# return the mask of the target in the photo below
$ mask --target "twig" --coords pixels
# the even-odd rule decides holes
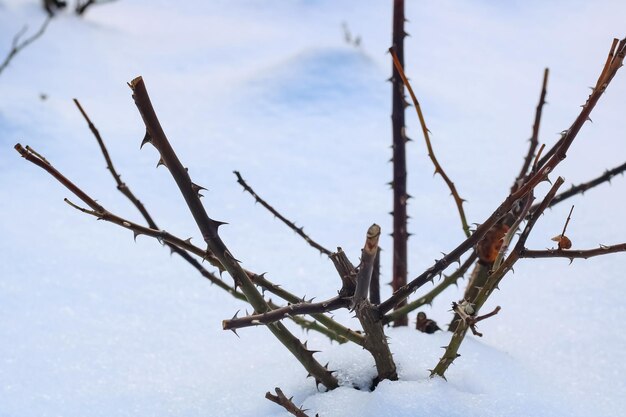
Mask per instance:
[[[187,253],[192,253],[200,258],[221,264],[208,252],[192,244],[190,239],[182,239],[171,234],[166,231],[143,226],[111,213],[63,175],[42,156],[29,147],[23,148],[19,143],[14,147],[26,160],[42,168],[91,208],[91,210],[87,210],[65,199],[68,204],[84,213],[105,221],[118,225],[133,232],[134,237],[145,235],[156,239],[163,243],[172,245],[183,250],[184,256],[201,274],[211,282],[240,300],[247,301],[244,295],[208,271],[196,260],[190,257]],[[322,314],[317,314],[313,317],[335,334],[334,339],[341,342],[344,338],[359,344],[363,344],[364,337]],[[302,299],[280,288],[263,277],[252,272],[246,271],[254,280],[255,284],[274,293],[291,302],[298,302]],[[316,329],[315,325],[307,324],[307,328]]]
[[[407,204],[410,197],[407,191],[406,144],[410,139],[406,136],[405,109],[408,105],[405,95],[405,89],[396,65],[392,63],[392,75],[390,79],[392,86],[392,112],[391,116],[392,126],[392,154],[393,176],[390,184],[393,191],[393,210],[391,214],[393,218],[392,237],[393,241],[392,264],[392,277],[391,282],[392,290],[396,291],[407,283],[408,275],[408,241],[409,237],[408,226]],[[393,0],[393,7],[392,47],[396,52],[400,66],[404,67],[404,40],[407,35],[405,31],[405,0]],[[399,316],[394,322],[394,326],[408,326],[408,316]],[[400,301],[399,306],[406,302]]]
[[[571,260],[576,259],[586,259],[607,254],[626,251],[626,243],[607,246],[602,244],[598,248],[585,250],[561,250],[557,249],[535,250],[523,249],[520,254],[520,258],[567,258]]]
[[[483,337],[483,334],[479,332],[476,328],[476,324],[479,322],[495,315],[502,309],[499,305],[491,312],[482,316],[475,316],[467,314],[464,308],[460,305],[454,302],[452,309],[457,313],[464,322],[465,326],[469,328],[475,336]]]
[[[421,125],[422,131],[430,159],[435,167],[435,174],[440,174],[450,190],[458,210],[462,225],[462,228],[467,238],[470,236],[470,230],[463,207],[463,203],[465,200],[460,197],[454,184],[445,172],[436,157],[430,140],[430,132],[426,125],[424,117],[420,105],[414,92],[393,49],[391,47],[389,50],[393,58],[394,63],[404,84],[407,88],[411,97]]]
[[[511,191],[513,191],[521,184],[531,168],[531,163],[535,155],[535,151],[539,143],[538,139],[543,107],[546,103],[545,99],[547,92],[547,85],[549,73],[549,69],[545,68],[541,91],[539,101],[536,107],[535,117],[532,129],[532,134],[530,140],[529,148],[522,167],[518,175]]]
[[[610,182],[612,178],[613,178],[619,174],[623,174],[626,169],[626,163],[606,171],[598,177],[588,182],[577,185],[573,185],[570,189],[559,194],[552,200],[549,207],[552,207],[561,202],[578,194],[584,194],[588,190],[605,182]]]
[[[245,191],[252,195],[255,200],[286,225],[305,240],[309,245],[316,249],[321,253],[327,256],[329,256],[333,253],[312,239],[303,231],[303,227],[297,227],[294,223],[283,216],[279,212],[263,199],[247,184],[238,171],[233,171],[237,178],[237,182],[242,186]]]
[[[286,397],[280,388],[276,387],[275,389],[276,395],[271,394],[269,391],[265,394],[265,398],[281,406],[287,410],[291,414],[297,417],[308,417],[305,411],[295,405],[292,401],[293,397],[289,398]],[[318,417],[317,413],[315,417]]]
[[[222,321],[223,330],[229,330],[241,328],[268,324],[277,322],[291,316],[302,315],[308,314],[309,315],[328,312],[343,308],[347,308],[349,304],[350,300],[342,297],[336,297],[322,302],[313,303],[309,301],[305,301],[278,308],[259,314],[250,315],[239,318],[235,316],[231,319]]]
[[[2,73],[16,55],[25,48],[43,35],[51,19],[49,15],[44,21],[40,27],[38,31],[31,36],[21,41],[22,36],[27,32],[27,26],[25,26],[14,36],[11,47],[8,54],[0,65],[0,74]]]
[[[379,305],[379,309],[382,314],[387,312],[417,289],[433,278],[475,245],[490,229],[500,219],[508,213],[520,199],[526,197],[538,184],[546,179],[548,174],[552,172],[566,157],[567,151],[583,126],[588,120],[593,109],[617,72],[621,68],[626,52],[626,40],[619,42],[618,52],[615,58],[611,61],[610,70],[604,78],[600,88],[594,90],[589,96],[580,113],[565,134],[561,143],[551,158],[542,166],[539,161],[540,168],[517,190],[509,195],[488,218],[475,231],[472,235],[449,253],[420,275],[398,290],[388,299]]]
[[[219,260],[237,284],[241,286],[242,291],[255,311],[262,313],[268,312],[270,308],[247,274],[219,236],[218,229],[222,223],[209,217],[200,200],[197,189],[192,182],[187,171],[178,158],[167,138],[160,124],[151,102],[142,77],[137,77],[131,81],[129,85],[133,92],[133,98],[145,124],[150,142],[160,153],[161,159],[170,172],[178,187],[209,249]],[[317,383],[321,383],[328,389],[335,389],[338,385],[338,381],[329,371],[315,360],[312,354],[280,321],[266,326],[276,337],[297,359],[315,379]]]
[[[572,244],[571,240],[565,235],[566,230],[571,218],[572,213],[575,205],[572,205],[561,234],[554,237],[552,240],[557,242],[558,250],[569,249],[571,248]]]

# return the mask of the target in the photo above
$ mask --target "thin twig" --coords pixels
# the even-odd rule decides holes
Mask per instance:
[[[303,227],[298,227],[291,221],[282,215],[273,207],[263,199],[247,184],[238,171],[233,171],[237,178],[237,182],[242,186],[245,191],[252,195],[255,200],[286,225],[305,240],[309,245],[316,249],[321,253],[327,256],[329,256],[333,253],[312,239],[303,231]]]
[[[523,249],[520,255],[520,258],[566,258],[571,260],[576,259],[586,259],[607,254],[626,251],[626,243],[611,245],[610,246],[602,245],[595,249],[579,250],[561,250],[557,249],[535,250]]]
[[[470,230],[463,207],[463,203],[465,200],[460,197],[454,184],[445,172],[435,156],[430,139],[430,132],[426,125],[424,117],[420,105],[412,88],[393,49],[392,48],[388,49],[392,56],[396,67],[404,84],[407,88],[411,97],[419,119],[426,145],[428,150],[428,154],[435,168],[435,174],[440,174],[450,190],[458,210],[462,225],[462,227],[466,237],[470,237]]]
[[[606,171],[598,177],[588,182],[577,185],[573,185],[570,189],[559,194],[551,201],[549,208],[567,199],[579,194],[584,194],[588,190],[606,182],[610,183],[611,179],[619,174],[623,174],[626,169],[626,163]]]
[[[321,302],[314,303],[307,301],[278,308],[259,314],[250,315],[242,317],[236,317],[236,315],[231,319],[222,321],[223,330],[229,330],[241,328],[268,324],[277,322],[291,316],[302,315],[309,315],[328,312],[343,308],[347,308],[350,302],[349,298],[335,297],[334,298]]]
[[[292,400],[293,397],[289,398],[286,397],[280,388],[276,387],[275,389],[276,395],[271,394],[269,391],[265,394],[265,398],[281,406],[291,414],[297,417],[308,417],[305,411],[295,405]],[[319,417],[317,413],[315,417]]]
[[[538,139],[543,107],[546,103],[545,99],[547,92],[547,85],[549,73],[549,69],[545,67],[540,97],[536,109],[534,121],[532,129],[532,134],[530,140],[529,148],[522,167],[517,177],[512,190],[513,191],[522,183],[530,168],[532,160],[535,155],[535,151],[539,143]]]
[[[44,21],[37,32],[36,32],[31,36],[22,40],[21,39],[27,30],[27,26],[25,26],[15,35],[13,39],[11,48],[3,61],[0,65],[0,74],[2,73],[16,55],[25,48],[43,35],[51,19],[49,15]]]

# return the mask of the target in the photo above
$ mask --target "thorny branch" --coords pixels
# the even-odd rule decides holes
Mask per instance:
[[[303,409],[296,406],[292,401],[293,397],[289,398],[286,397],[280,388],[276,387],[275,389],[276,395],[271,394],[269,391],[265,394],[265,398],[281,406],[291,414],[297,417],[308,417],[308,416]],[[319,417],[317,413],[315,417]]]
[[[615,49],[615,53],[599,82],[600,87],[593,90],[583,106],[581,111],[569,129],[565,132],[557,148],[549,159],[543,164],[539,161],[537,172],[527,179],[525,183],[507,197],[496,209],[476,230],[472,235],[449,253],[420,275],[398,290],[388,299],[379,305],[379,309],[382,314],[387,312],[400,302],[404,300],[413,292],[432,279],[460,257],[464,253],[471,249],[498,221],[509,212],[520,199],[525,197],[557,167],[566,157],[567,151],[583,126],[589,119],[591,113],[618,70],[622,67],[626,49],[626,39],[623,39]]]
[[[610,246],[602,245],[595,249],[579,250],[561,250],[557,249],[535,250],[523,249],[520,254],[520,258],[566,258],[571,260],[576,259],[586,259],[607,254],[626,251],[626,243],[611,245]]]
[[[263,199],[247,184],[238,171],[233,171],[237,178],[237,182],[242,186],[245,191],[252,195],[256,202],[260,204],[297,234],[303,238],[309,245],[316,249],[321,253],[327,256],[329,256],[333,253],[312,239],[304,232],[303,227],[298,227],[291,221],[282,215],[273,207]]]
[[[314,303],[307,301],[278,308],[260,314],[256,314],[242,317],[234,317],[231,319],[222,321],[222,326],[224,330],[231,330],[240,328],[260,325],[264,325],[276,322],[292,316],[301,315],[309,315],[328,312],[343,308],[349,307],[350,299],[339,297],[334,298],[321,302]]]
[[[29,147],[23,148],[19,143],[14,147],[26,160],[42,168],[91,208],[88,210],[78,206],[65,199],[68,204],[84,213],[125,228],[133,232],[134,237],[144,235],[155,238],[161,242],[182,249],[187,257],[189,252],[203,259],[212,260],[211,256],[204,250],[192,244],[190,239],[182,239],[162,230],[140,225],[111,213],[58,171],[43,157]],[[317,314],[313,317],[332,332],[324,331],[321,332],[341,342],[344,338],[362,344],[363,337],[322,314]],[[244,295],[208,271],[195,259],[191,258],[191,264],[206,278],[211,282],[240,300],[247,301]],[[298,302],[302,299],[280,288],[262,276],[247,271],[254,283],[264,289],[270,290],[290,302]],[[320,330],[317,325],[298,317],[298,323],[309,329]],[[272,304],[272,309],[277,307]]]
[[[619,174],[623,174],[626,169],[626,163],[625,163],[614,168],[607,170],[600,176],[590,181],[578,185],[574,185],[568,190],[558,194],[552,201],[549,207],[552,207],[561,202],[578,194],[584,194],[588,190],[606,182],[610,183],[611,179]]]
[[[7,55],[0,65],[0,74],[2,73],[16,55],[25,48],[43,35],[51,19],[49,15],[44,21],[37,32],[28,38],[22,39],[29,27],[25,26],[14,36],[11,47]]]
[[[393,48],[390,48],[389,51],[392,55],[394,64],[400,76],[410,95],[417,113],[428,152],[428,154],[435,168],[435,174],[440,174],[446,184],[450,190],[458,210],[462,225],[462,228],[467,238],[470,236],[470,230],[463,207],[463,203],[465,200],[460,197],[454,184],[445,172],[435,156],[430,139],[430,132],[426,125],[424,117],[418,100],[406,76],[395,52]]]
[[[405,89],[395,64],[392,63],[392,75],[390,79],[392,86],[392,112],[391,116],[392,124],[392,156],[391,160],[393,172],[390,184],[393,192],[393,209],[391,213],[393,221],[392,237],[393,241],[392,256],[392,278],[391,282],[392,290],[396,291],[407,283],[408,266],[408,241],[409,237],[407,207],[410,196],[407,192],[406,144],[410,139],[406,136],[405,109],[408,105],[405,95]],[[396,51],[400,66],[404,67],[404,40],[407,35],[405,28],[405,0],[393,0],[392,47]],[[394,322],[393,326],[408,326],[408,316],[398,316]],[[405,301],[400,301],[398,306],[403,305]]]
[[[133,98],[147,129],[147,138],[160,154],[161,160],[170,172],[178,187],[208,247],[208,251],[212,252],[228,272],[244,294],[255,311],[263,314],[271,309],[238,261],[231,253],[219,235],[218,229],[223,223],[209,217],[200,200],[197,187],[192,181],[187,171],[178,158],[163,130],[150,100],[144,81],[141,77],[136,77],[129,85],[133,92]],[[321,383],[328,389],[333,389],[338,386],[338,382],[331,372],[315,360],[312,353],[279,321],[266,326],[274,335],[296,358],[315,379],[317,383]]]
[[[539,143],[538,137],[543,107],[546,103],[545,99],[547,92],[547,85],[549,73],[549,69],[545,68],[540,97],[536,109],[534,121],[532,129],[532,134],[530,140],[529,148],[522,167],[518,175],[511,191],[515,191],[515,188],[522,183],[525,177],[529,172],[533,158],[534,158],[536,149]]]
[[[564,182],[563,178],[559,177],[556,181],[539,206],[537,210],[532,213],[513,250],[509,256],[501,264],[496,270],[490,273],[484,285],[480,290],[475,299],[471,300],[463,300],[462,306],[467,315],[475,316],[488,298],[498,286],[502,278],[508,273],[519,258],[528,237],[538,219],[547,207],[550,201],[555,195],[558,189]],[[446,371],[449,367],[459,355],[458,351],[463,340],[471,323],[466,320],[460,320],[456,326],[450,342],[446,348],[444,354],[431,372],[431,377],[436,375],[444,377]]]

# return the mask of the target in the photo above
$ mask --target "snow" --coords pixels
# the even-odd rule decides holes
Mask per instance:
[[[339,284],[332,265],[243,194],[231,171],[239,170],[252,187],[326,247],[342,246],[355,261],[367,227],[374,221],[390,232],[390,172],[389,77],[390,2],[309,0],[261,2],[122,0],[91,9],[83,20],[66,13],[53,20],[44,36],[19,54],[0,77],[0,192],[2,203],[0,254],[0,416],[271,416],[288,414],[262,396],[277,386],[315,416],[620,416],[626,406],[626,338],[623,326],[626,258],[621,254],[568,264],[566,260],[521,261],[484,310],[502,305],[499,315],[479,324],[484,338],[467,337],[446,381],[427,378],[450,334],[423,335],[410,328],[388,330],[401,381],[381,383],[373,393],[362,389],[374,374],[372,358],[358,346],[329,344],[321,334],[304,334],[288,323],[337,373],[344,387],[323,394],[289,353],[263,328],[241,329],[238,337],[221,329],[221,321],[246,306],[199,278],[197,272],[149,238],[134,240],[129,232],[78,213],[61,201],[70,194],[42,171],[20,159],[11,147],[17,142],[31,145],[110,210],[140,222],[140,216],[116,190],[91,134],[70,99],[78,98],[102,133],[118,170],[164,229],[202,241],[166,169],[154,169],[158,158],[154,149],[138,150],[144,129],[125,83],[142,74],[163,126],[195,181],[208,188],[204,202],[212,217],[229,222],[222,235],[237,259],[299,295],[333,297]],[[525,153],[544,66],[552,69],[540,139],[551,144],[574,118],[602,66],[612,38],[624,36],[623,1],[495,2],[473,1],[407,2],[407,69],[422,104],[438,157],[467,202],[468,219],[480,223],[505,195]],[[411,230],[409,276],[415,276],[463,238],[454,206],[441,179],[433,176],[416,120],[408,109],[409,179]],[[622,128],[626,75],[619,73],[559,169],[568,184],[581,182],[623,162],[626,154]],[[623,177],[572,201],[576,206],[568,231],[575,247],[586,248],[625,241]],[[23,23],[35,30],[44,18],[37,1],[3,0],[0,11],[0,58]],[[560,230],[571,205],[563,203],[544,215],[528,242],[531,248],[545,248]],[[426,312],[442,325],[448,321],[450,301],[458,299],[463,287],[446,290]],[[381,236],[383,280],[389,280],[391,239]],[[341,23],[363,39],[360,49],[344,44]],[[356,328],[346,312],[337,317]]]

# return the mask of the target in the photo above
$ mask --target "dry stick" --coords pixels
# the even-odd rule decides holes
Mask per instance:
[[[42,36],[46,29],[51,19],[49,15],[44,21],[38,31],[28,38],[21,41],[20,40],[27,30],[27,26],[25,26],[14,36],[11,47],[8,54],[0,65],[0,75],[10,63],[15,56],[21,51],[33,42]]]
[[[265,394],[265,398],[281,406],[287,410],[291,414],[297,417],[308,417],[305,411],[295,405],[292,401],[293,397],[289,398],[286,397],[280,388],[276,387],[275,389],[276,395],[271,394],[269,391]],[[315,417],[318,417],[317,413]]]
[[[449,253],[420,275],[398,290],[388,299],[379,305],[379,309],[382,314],[387,312],[400,302],[404,300],[414,291],[432,279],[460,257],[464,253],[471,249],[490,229],[493,225],[510,211],[519,200],[529,194],[540,182],[545,180],[548,174],[553,171],[556,166],[566,158],[567,151],[585,123],[589,120],[589,116],[604,92],[619,69],[622,65],[626,51],[626,40],[621,40],[615,58],[611,61],[609,70],[603,79],[600,87],[593,90],[576,119],[566,132],[558,148],[543,166],[539,160],[539,167],[536,173],[529,178],[519,189],[509,195],[491,215],[476,230],[472,235]]]
[[[476,261],[477,257],[476,252],[473,252],[461,266],[454,272],[448,276],[447,276],[429,292],[412,302],[392,312],[387,314],[383,317],[382,322],[386,324],[394,320],[394,316],[397,314],[407,314],[427,304],[431,304],[434,299],[446,289],[452,285],[456,284],[459,279],[463,277],[472,264]]]
[[[539,250],[535,250],[523,249],[520,254],[520,258],[566,258],[571,260],[576,259],[585,259],[606,254],[626,251],[626,243],[625,243],[608,246],[601,244],[599,248],[584,250],[561,250],[557,249]]]
[[[510,270],[517,260],[524,247],[526,241],[537,220],[543,212],[547,208],[550,201],[555,195],[558,189],[564,181],[560,176],[556,181],[539,206],[537,210],[532,213],[512,252],[500,266],[499,268],[490,274],[484,286],[482,287],[475,300],[469,300],[468,305],[473,308],[472,315],[476,315],[488,297],[498,285],[501,280]],[[460,320],[457,325],[450,342],[435,368],[431,372],[431,377],[437,375],[443,377],[447,369],[454,361],[459,356],[458,351],[463,340],[471,323],[466,320]]]
[[[383,325],[376,307],[370,303],[367,297],[374,262],[378,248],[378,242],[381,231],[379,225],[373,224],[367,231],[366,241],[362,252],[360,268],[357,274],[357,285],[354,297],[351,306],[354,310],[362,326],[366,336],[364,346],[374,358],[377,370],[377,377],[373,382],[374,387],[381,381],[386,379],[393,380],[397,380],[398,378],[394,361],[385,336]]]
[[[392,290],[396,291],[407,283],[408,268],[408,225],[407,204],[410,197],[407,191],[406,144],[409,140],[406,135],[405,116],[405,109],[408,105],[405,98],[404,86],[396,67],[392,63],[392,75],[390,80],[392,84],[392,153],[393,177],[390,184],[393,190],[393,228],[392,233],[393,241],[392,264]],[[405,0],[393,0],[392,48],[396,51],[400,65],[404,67],[404,39],[407,35],[404,28],[405,18]],[[400,316],[394,321],[394,326],[408,326],[408,316]]]
[[[303,302],[278,308],[259,314],[250,315],[242,317],[236,317],[236,315],[231,319],[222,321],[223,330],[231,330],[241,328],[268,324],[277,322],[286,318],[298,315],[309,315],[328,312],[343,308],[347,308],[350,303],[349,299],[341,297],[334,297],[334,298],[321,302],[314,303],[310,302]]]
[[[536,108],[535,116],[530,141],[529,148],[522,167],[514,183],[511,191],[514,191],[523,181],[525,177],[529,172],[536,149],[539,143],[538,139],[543,107],[546,103],[545,99],[547,92],[547,85],[549,73],[549,69],[545,68],[541,91],[539,101]]]
[[[155,222],[145,207],[129,188],[121,179],[121,177],[116,170],[105,144],[98,130],[76,98],[74,102],[87,123],[99,146],[107,165],[107,167],[114,179],[120,192],[129,199],[142,215],[151,229],[159,229]],[[227,284],[210,272],[205,268],[187,252],[170,243],[165,242],[172,252],[176,253],[196,269],[200,274],[211,282],[240,300],[247,301],[244,295],[231,286]],[[292,320],[307,330],[314,330],[324,334],[332,340],[343,343],[348,340],[325,327],[315,322],[310,321],[303,318],[292,318]],[[28,147],[26,148],[45,161],[45,159]],[[271,308],[277,308],[274,304]]]
[[[209,217],[201,202],[196,188],[192,182],[187,171],[181,163],[169,142],[162,128],[152,105],[142,78],[137,76],[129,85],[133,92],[133,98],[145,124],[149,137],[150,142],[159,151],[162,161],[168,169],[179,188],[196,223],[209,249],[218,259],[241,289],[252,306],[259,313],[268,312],[270,308],[247,274],[225,245],[218,233],[218,228],[222,223]],[[266,325],[268,328],[285,347],[296,357],[317,383],[321,383],[328,389],[338,388],[338,382],[331,372],[313,358],[313,353],[306,348],[281,322]]]
[[[445,172],[435,156],[430,139],[430,132],[426,125],[424,117],[420,105],[412,88],[393,49],[389,50],[393,58],[394,63],[404,84],[407,88],[414,104],[427,148],[429,156],[435,168],[434,174],[440,174],[450,190],[458,210],[464,233],[468,237],[470,236],[470,232],[463,207],[463,203],[465,200],[460,197],[454,184]]]
[[[286,225],[305,240],[308,244],[323,254],[330,257],[332,252],[321,245],[312,239],[303,231],[303,227],[298,227],[291,221],[286,218],[282,215],[268,203],[263,199],[247,184],[238,171],[233,171],[237,178],[237,182],[242,186],[245,191],[252,195],[255,200]]]
[[[578,194],[584,194],[588,190],[605,182],[610,182],[612,178],[619,174],[623,174],[626,169],[626,162],[624,164],[606,171],[600,176],[588,182],[577,185],[574,185],[568,190],[558,194],[552,201],[549,207],[552,207],[561,202]]]
[[[64,176],[43,157],[27,146],[26,150],[18,143],[15,148],[26,160],[42,168],[91,208],[93,210],[88,210],[71,203],[68,199],[64,199],[68,204],[84,213],[105,221],[115,224],[131,231],[135,238],[140,235],[144,235],[155,238],[163,243],[168,243],[204,259],[212,259],[213,255],[191,243],[190,239],[182,239],[165,231],[143,226],[111,213]],[[335,339],[341,342],[340,336],[361,345],[364,343],[364,337],[322,314],[318,314],[313,317],[335,334]],[[246,271],[256,284],[290,302],[298,303],[301,299],[267,280],[262,276]],[[210,281],[239,299],[247,301],[246,297],[203,268],[200,272]],[[318,329],[314,324],[309,324],[305,327],[313,329]],[[199,264],[195,259],[192,265]],[[300,323],[304,323],[304,319],[299,319]],[[322,333],[330,335],[327,331]],[[277,307],[272,304],[272,308]]]

